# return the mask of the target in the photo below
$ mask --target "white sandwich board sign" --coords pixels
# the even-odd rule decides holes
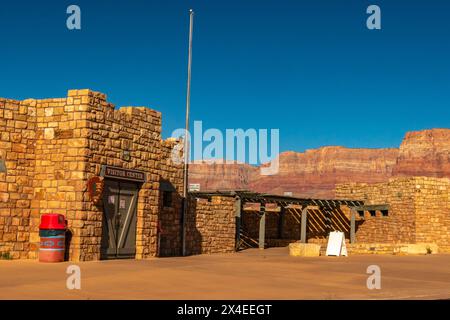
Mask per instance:
[[[345,241],[345,237],[343,232],[335,231],[331,232],[330,231],[329,238],[326,252],[326,256],[347,256],[347,251]]]

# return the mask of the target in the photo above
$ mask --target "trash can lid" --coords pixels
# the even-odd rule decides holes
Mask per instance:
[[[39,227],[41,229],[47,230],[49,229],[62,230],[66,229],[66,223],[65,216],[61,214],[43,214],[41,217],[41,223]]]

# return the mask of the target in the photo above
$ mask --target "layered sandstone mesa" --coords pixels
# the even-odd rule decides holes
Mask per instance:
[[[399,156],[397,160],[397,164],[394,168],[393,173],[394,176],[419,176],[442,177],[450,177],[450,129],[432,129],[423,131],[409,132],[407,133],[400,147]]]
[[[317,149],[308,150],[304,153],[286,152],[280,154],[279,169],[278,174],[270,176],[256,176],[250,184],[250,189],[260,192],[266,192],[280,194],[287,192],[292,192],[294,196],[329,198],[334,197],[334,188],[337,183],[352,182],[380,182],[385,181],[391,176],[393,167],[396,162],[398,149],[354,149],[336,146],[330,146]]]
[[[245,189],[249,189],[249,184],[252,176],[260,170],[257,167],[246,164],[235,162],[231,163],[227,162],[225,164],[223,160],[205,160],[201,161],[197,161],[189,165],[189,184],[200,183],[200,191],[230,190]]]
[[[279,173],[271,176],[264,176],[260,174],[259,168],[243,164],[226,165],[221,163],[211,164],[207,162],[199,163],[190,168],[190,182],[200,183],[203,191],[207,190],[246,189],[261,192],[279,194],[290,192],[295,196],[322,198],[334,198],[334,188],[337,183],[358,182],[371,183],[384,182],[394,176],[413,176],[450,177],[450,129],[433,129],[407,133],[399,149],[394,148],[386,149],[354,149],[342,147],[326,147],[309,150],[303,153],[291,152],[280,153],[279,164]]]
[[[279,169],[278,174],[269,176],[261,175],[260,168],[241,163],[225,164],[221,162],[204,161],[189,165],[189,183],[200,183],[202,191],[228,190],[235,189],[246,189],[259,192],[279,194],[286,192],[291,192],[296,196],[329,198],[334,196],[334,187],[336,183],[355,182],[384,182],[392,175],[392,169],[396,162],[398,149],[352,149],[341,147],[324,147],[319,149],[308,150],[304,153],[286,152],[280,154]]]

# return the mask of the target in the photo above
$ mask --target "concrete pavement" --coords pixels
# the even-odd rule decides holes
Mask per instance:
[[[450,255],[397,256],[385,255],[373,255],[342,257],[322,257],[312,258],[290,257],[287,248],[274,248],[265,250],[252,249],[233,254],[206,255],[170,258],[157,258],[146,260],[120,260],[76,263],[81,269],[81,290],[67,290],[66,281],[69,276],[66,272],[67,267],[74,263],[46,264],[28,260],[16,261],[0,261],[0,299],[255,299],[450,299]],[[366,272],[368,265],[378,265],[381,269],[381,290],[367,290],[366,281],[369,276]]]

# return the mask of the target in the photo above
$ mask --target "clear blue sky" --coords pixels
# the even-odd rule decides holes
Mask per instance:
[[[115,105],[145,105],[163,112],[163,133],[166,137],[175,129],[184,126],[187,54],[188,8],[196,10],[192,87],[192,120],[202,120],[205,128],[280,128],[280,149],[301,151],[326,145],[342,145],[350,147],[398,147],[406,131],[437,127],[450,127],[450,1],[400,0],[379,1],[317,0],[200,0],[138,0],[116,1],[109,0],[33,1],[1,1],[0,8],[0,96],[14,99],[53,97],[63,97],[69,88],[88,88],[106,93]],[[66,7],[71,4],[80,5],[82,12],[82,31],[66,30]],[[382,31],[371,31],[366,28],[366,9],[369,4],[378,4],[382,11]]]

